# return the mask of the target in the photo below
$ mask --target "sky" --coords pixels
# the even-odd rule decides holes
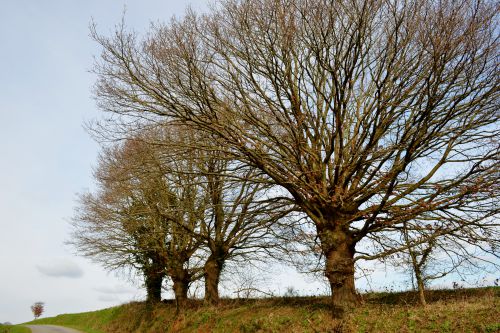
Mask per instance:
[[[166,21],[173,15],[181,16],[188,5],[197,10],[206,11],[208,0],[175,1],[169,0],[45,0],[0,0],[0,253],[0,322],[20,323],[33,319],[29,306],[38,301],[46,302],[45,316],[100,309],[130,301],[143,299],[144,295],[139,282],[132,281],[123,275],[106,272],[98,265],[76,255],[71,247],[64,243],[69,240],[69,224],[76,202],[76,194],[92,187],[92,168],[95,163],[99,148],[83,127],[84,123],[100,116],[90,91],[95,78],[90,72],[94,56],[99,56],[99,47],[89,38],[89,24],[93,19],[99,32],[108,36],[120,22],[125,9],[125,20],[128,27],[143,33],[152,21]],[[282,267],[272,274],[275,282],[263,286],[281,294],[292,284],[298,292],[311,293],[325,290],[325,285],[300,276],[291,269]],[[361,281],[357,287],[381,288],[387,280],[396,281],[390,273],[379,270],[371,277],[371,284]],[[245,283],[237,279],[231,283]]]
[[[182,15],[188,5],[203,11],[207,2],[203,0],[182,1],[160,0],[123,1],[117,0],[46,0],[0,0],[0,252],[0,322],[23,322],[31,319],[30,305],[37,301],[46,302],[46,316],[98,309],[143,297],[143,292],[124,277],[106,273],[103,269],[85,259],[75,256],[72,249],[63,243],[69,239],[69,223],[75,204],[76,193],[92,187],[92,170],[98,151],[98,146],[83,129],[83,123],[100,116],[90,91],[95,78],[90,72],[94,56],[99,55],[99,48],[89,37],[89,23],[94,20],[100,33],[109,34],[120,21],[124,11],[127,25],[138,31],[145,31],[151,21],[167,20],[173,15]]]

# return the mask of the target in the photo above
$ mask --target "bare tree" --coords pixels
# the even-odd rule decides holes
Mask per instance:
[[[173,282],[173,287],[177,302],[181,306],[185,303],[189,285],[195,273],[190,264],[190,260],[199,247],[200,243],[184,231],[184,227],[193,227],[203,215],[205,199],[198,196],[197,185],[184,176],[181,180],[179,175],[167,172],[172,166],[161,160],[153,149],[138,138],[127,140],[122,144],[104,150],[100,157],[100,163],[95,175],[98,187],[97,193],[87,193],[81,196],[79,209],[74,219],[72,241],[79,253],[92,258],[109,269],[117,269],[131,267],[137,269],[143,274],[149,301],[160,301],[162,283],[165,276],[169,276]]]
[[[205,300],[213,304],[218,303],[219,299],[218,285],[222,271],[227,261],[241,260],[245,261],[254,260],[262,260],[277,245],[271,229],[274,222],[285,216],[293,207],[267,194],[273,189],[265,182],[259,182],[262,178],[257,170],[244,167],[233,161],[229,161],[216,150],[204,155],[200,171],[206,182],[206,191],[210,198],[205,219],[201,222],[199,230],[193,231],[194,237],[202,240],[209,253],[204,264],[205,292]]]
[[[469,274],[491,270],[498,270],[499,265],[490,259],[494,258],[499,259],[498,250],[500,243],[500,232],[497,224],[480,223],[469,220],[468,224],[462,225],[454,230],[449,230],[450,223],[446,220],[433,221],[428,220],[424,221],[407,221],[398,227],[399,236],[390,235],[386,237],[378,237],[376,240],[383,249],[378,253],[382,253],[396,249],[401,251],[387,257],[380,257],[383,261],[388,262],[396,268],[408,270],[411,275],[414,287],[418,290],[420,304],[426,306],[425,291],[429,282],[442,278],[451,273],[456,273],[462,276]]]
[[[492,197],[497,196],[499,143],[498,3],[493,1],[464,0],[460,1],[402,0],[365,1],[351,0],[328,1],[324,0],[226,0],[206,15],[187,14],[184,19],[157,26],[142,40],[121,26],[111,38],[92,34],[104,51],[94,70],[98,76],[95,92],[101,109],[119,116],[120,121],[140,118],[142,122],[174,119],[211,133],[227,147],[225,153],[261,171],[290,194],[291,200],[312,220],[325,262],[325,274],[331,284],[333,305],[341,310],[359,302],[354,285],[355,248],[360,241],[423,215],[432,213],[450,216],[450,223],[466,225],[469,209],[480,215],[489,213],[493,207]],[[361,253],[357,259],[375,259],[378,253]]]
[[[439,265],[439,271],[432,274],[430,266],[436,253],[437,243],[438,237],[432,234],[429,236],[422,235],[419,237],[424,237],[428,239],[427,242],[417,245],[412,246],[413,241],[416,237],[412,235],[407,222],[404,222],[402,229],[402,237],[404,244],[408,246],[407,250],[409,265],[412,269],[412,277],[414,276],[416,281],[419,297],[420,304],[424,306],[426,305],[425,294],[425,287],[429,281],[443,277],[456,269],[460,262],[453,262],[451,268],[444,268],[444,265]],[[428,229],[432,230],[432,225]]]

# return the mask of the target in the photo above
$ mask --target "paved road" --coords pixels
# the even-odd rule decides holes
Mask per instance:
[[[32,331],[32,333],[81,333],[83,332],[79,331],[69,328],[59,326],[51,325],[26,325],[26,327],[30,328]]]

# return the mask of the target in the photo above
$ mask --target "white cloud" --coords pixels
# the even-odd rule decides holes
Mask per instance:
[[[84,274],[83,270],[75,263],[73,261],[66,259],[61,259],[49,264],[43,265],[37,265],[36,267],[38,271],[42,274],[46,276],[53,277],[81,278]]]

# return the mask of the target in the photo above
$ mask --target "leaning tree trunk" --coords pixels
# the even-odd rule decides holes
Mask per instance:
[[[221,273],[223,265],[223,260],[216,258],[210,255],[204,266],[205,290],[205,301],[212,305],[216,305],[220,301],[218,286]]]
[[[330,284],[332,296],[333,314],[336,317],[342,317],[347,310],[351,309],[360,303],[359,295],[356,293],[354,279],[354,263],[355,243],[344,226],[336,224],[327,229],[318,230],[318,234],[325,257],[325,274]]]
[[[427,305],[425,297],[425,287],[421,272],[419,270],[415,270],[415,274],[417,282],[419,298],[420,304],[425,307]]]
[[[161,297],[162,285],[165,274],[162,269],[159,271],[155,270],[151,270],[144,273],[145,284],[147,293],[147,302],[152,303],[159,302],[161,301]]]

